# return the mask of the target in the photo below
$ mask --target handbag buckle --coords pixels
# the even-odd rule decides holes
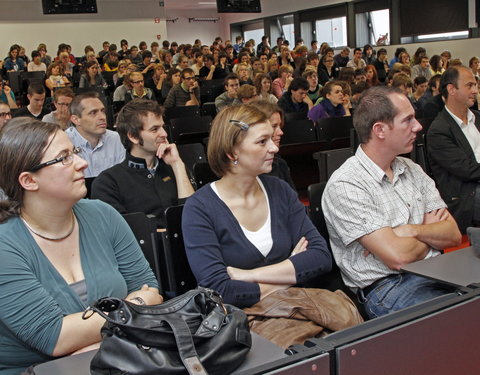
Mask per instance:
[[[82,319],[85,320],[89,319],[95,312],[92,308],[91,306],[88,306],[86,310],[84,311],[82,315]]]

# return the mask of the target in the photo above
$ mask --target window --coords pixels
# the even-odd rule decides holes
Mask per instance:
[[[282,25],[282,30],[284,37],[284,39],[289,41],[290,45],[289,44],[290,49],[293,49],[295,47],[295,43],[294,24],[292,23],[290,24],[286,24]]]
[[[244,31],[244,40],[247,41],[251,39],[252,39],[255,41],[255,45],[254,47],[256,50],[256,46],[260,43],[262,38],[264,35],[264,29],[262,28],[263,29],[259,29]]]
[[[346,17],[337,17],[339,18],[334,18],[322,20],[317,20],[315,23],[316,35],[318,42],[327,42],[332,48],[336,48],[348,45],[347,44],[347,22]]]
[[[361,13],[356,13],[356,38],[357,46],[362,46],[366,44],[377,45],[389,45],[390,19],[390,9],[381,9],[383,10],[378,10]]]

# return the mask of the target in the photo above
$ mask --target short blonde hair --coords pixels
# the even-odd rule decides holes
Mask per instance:
[[[293,73],[293,67],[291,65],[287,64],[282,64],[284,65],[281,65],[278,71],[280,77],[283,74],[281,73],[286,73],[288,72]]]
[[[251,126],[268,120],[266,113],[254,107],[246,105],[233,105],[225,108],[217,114],[212,124],[209,138],[207,154],[208,163],[215,174],[220,177],[224,176],[230,169],[232,165],[231,158],[234,152],[234,148],[240,144],[244,139],[248,130],[244,130],[237,124],[230,122],[233,120],[242,122]]]

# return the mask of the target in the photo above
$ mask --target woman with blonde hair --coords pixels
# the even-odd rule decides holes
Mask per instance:
[[[278,148],[272,140],[273,130],[266,113],[250,105],[235,105],[224,108],[215,118],[210,133],[208,148],[208,161],[214,173],[221,179],[205,186],[188,199],[185,205],[182,224],[186,251],[191,267],[199,285],[216,290],[223,296],[225,302],[241,307],[251,306],[275,291],[285,289],[290,286],[305,282],[330,270],[331,266],[331,256],[325,242],[309,219],[301,202],[288,184],[278,178],[263,175],[270,172]]]

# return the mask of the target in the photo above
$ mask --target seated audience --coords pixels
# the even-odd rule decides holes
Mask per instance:
[[[15,95],[9,86],[4,83],[6,82],[0,79],[0,101],[5,103],[12,109],[18,108],[17,107]]]
[[[47,69],[45,85],[50,91],[53,96],[54,89],[69,86],[71,82],[64,74],[63,69],[63,65],[58,62],[53,62]]]
[[[438,95],[440,92],[439,87],[441,76],[442,75],[433,75],[428,82],[428,85],[426,90],[424,94],[417,102],[417,109],[423,109],[427,101],[433,97]]]
[[[69,88],[60,88],[55,91],[53,97],[53,103],[55,110],[49,113],[42,118],[42,122],[48,122],[58,124],[62,130],[66,130],[66,129],[70,124],[70,120],[71,114],[69,108],[70,104],[75,96],[73,91]]]
[[[284,112],[277,104],[264,101],[265,100],[259,100],[248,103],[250,105],[264,112],[269,120],[273,130],[272,140],[277,147],[280,148],[281,138],[283,136],[284,120]],[[271,172],[267,173],[268,175],[277,177],[288,183],[292,189],[296,190],[296,188],[290,173],[290,170],[285,160],[277,153],[276,153],[273,160]]]
[[[322,94],[323,98],[319,103],[309,110],[308,114],[308,118],[315,122],[322,118],[335,117],[340,117],[345,116],[345,110],[343,104],[343,90],[338,81],[329,81],[322,90]]]
[[[359,69],[363,69],[367,66],[366,62],[362,59],[362,50],[359,48],[355,48],[353,58],[347,63],[346,67],[349,67],[354,69],[355,70]]]
[[[352,94],[351,85],[344,81],[337,80],[338,84],[342,87],[343,99],[343,107],[345,111],[345,116],[351,116],[353,110],[351,100]],[[359,84],[364,82],[362,80]]]
[[[246,84],[253,85],[253,82],[251,78],[251,71],[249,71],[248,66],[247,64],[238,64],[237,73],[238,78],[240,83],[240,85],[242,85]]]
[[[416,111],[418,108],[418,102],[423,95],[424,95],[428,85],[426,77],[422,76],[417,76],[414,80],[413,86],[414,90],[412,94],[409,97]]]
[[[107,87],[105,80],[102,75],[99,71],[99,67],[97,62],[88,62],[85,67],[85,73],[81,74],[79,85],[80,88],[96,88],[98,87],[103,88]]]
[[[12,118],[12,114],[11,113],[10,108],[6,102],[0,101],[0,131],[8,121]],[[0,198],[4,199],[1,196],[0,197]]]
[[[123,79],[124,76],[129,73],[128,68],[128,62],[124,61],[120,61],[118,65],[118,68],[113,76],[113,80],[116,87],[117,87],[122,84],[121,83],[120,80]]]
[[[41,119],[51,111],[44,107],[45,97],[45,89],[43,85],[38,83],[32,83],[27,90],[27,97],[29,101],[28,105],[17,110],[14,117],[25,117],[23,116],[31,117],[37,119]]]
[[[2,260],[0,279],[2,297],[0,301],[0,334],[2,338],[2,349],[0,353],[0,367],[5,374],[33,373],[33,365],[77,352],[97,349],[101,339],[100,330],[106,321],[96,313],[85,321],[82,315],[87,306],[102,297],[108,296],[125,299],[133,303],[151,305],[161,303],[157,282],[132,232],[121,216],[108,205],[98,201],[82,200],[86,193],[84,178],[86,162],[77,156],[77,150],[57,125],[24,118],[10,121],[3,130],[0,140],[0,184],[9,198],[0,202],[0,256]]]
[[[278,102],[278,100],[272,93],[272,80],[269,75],[264,73],[265,74],[258,74],[255,78],[254,83],[257,91],[258,99],[269,102],[274,104]]]
[[[360,82],[366,82],[367,78],[367,74],[365,69],[356,69],[354,72],[354,80],[353,84],[357,84]]]
[[[377,71],[374,65],[367,65],[366,70],[365,68],[366,76],[366,82],[368,87],[371,87],[380,85],[380,80],[379,82]]]
[[[349,56],[350,54],[350,48],[348,47],[344,47],[341,52],[333,57],[335,64],[338,68],[345,68],[350,60]]]
[[[291,113],[296,112],[307,113],[313,105],[307,94],[309,88],[309,84],[307,80],[303,78],[294,78],[290,84],[287,92],[285,92],[278,102],[278,106],[282,108],[285,113]]]
[[[40,43],[37,48],[38,53],[39,52],[41,56],[41,60],[47,67],[52,63],[52,59],[50,55],[47,54],[47,48],[45,44],[44,43]]]
[[[215,102],[217,113],[221,111],[224,108],[234,103],[234,102],[237,97],[237,92],[240,86],[239,80],[237,74],[231,73],[225,78],[224,83],[225,92],[216,97]]]
[[[13,71],[22,71],[26,68],[24,60],[20,57],[18,56],[20,47],[16,44],[15,44],[10,47],[8,54],[8,57],[4,60],[3,65],[4,69],[8,72]]]
[[[412,262],[438,255],[438,249],[459,245],[461,238],[457,225],[435,187],[435,183],[424,173],[420,166],[408,159],[397,156],[412,151],[414,138],[423,127],[416,121],[414,110],[406,96],[394,89],[378,86],[368,90],[361,99],[354,116],[354,125],[361,143],[354,156],[348,159],[329,179],[323,195],[322,203],[333,253],[346,285],[356,292],[370,319],[452,292],[451,288],[433,280],[412,274],[400,272],[401,267]]]
[[[92,187],[92,198],[101,200],[109,204],[122,214],[137,212],[143,212],[148,215],[154,215],[158,227],[166,227],[164,213],[165,209],[174,205],[183,204],[186,198],[194,193],[183,162],[179,155],[175,144],[169,144],[162,117],[162,110],[157,102],[139,99],[135,99],[123,107],[117,117],[116,128],[127,151],[126,158],[123,162],[103,171],[94,181]]]
[[[70,104],[71,120],[74,126],[70,127],[65,131],[74,146],[80,148],[79,156],[86,160],[88,165],[84,172],[86,178],[96,177],[104,170],[123,161],[125,157],[125,150],[120,140],[118,133],[107,129],[107,125],[105,109],[103,102],[99,98],[98,92],[88,92],[77,95]]]
[[[466,228],[470,226],[478,226],[480,222],[480,133],[478,129],[480,125],[480,116],[478,112],[469,110],[474,104],[479,87],[471,70],[465,67],[454,67],[446,70],[442,76],[440,83],[441,94],[445,100],[445,105],[428,129],[426,142],[431,169],[441,195],[458,224],[462,233],[466,233]]]
[[[329,81],[334,79],[338,76],[338,72],[336,69],[333,57],[329,55],[326,55],[323,60],[323,64],[320,64],[317,70],[318,77],[320,85],[324,85]]]
[[[180,70],[174,68],[167,71],[166,81],[162,86],[162,99],[163,103],[164,101],[168,95],[168,94],[172,87],[180,83],[181,80],[180,75]]]
[[[181,106],[200,105],[200,90],[199,86],[192,69],[188,68],[184,68],[180,74],[181,83],[176,85],[170,90],[166,99],[164,103],[165,108],[177,107]]]
[[[437,55],[434,55],[430,58],[429,63],[432,77],[433,76],[439,74],[443,74],[444,70],[444,62],[441,56]]]
[[[272,92],[279,100],[283,94],[287,91],[289,86],[293,79],[293,69],[291,65],[286,64],[281,66],[278,70],[278,78],[274,79],[272,83]]]
[[[469,66],[472,71],[472,72],[476,78],[480,78],[480,60],[476,55],[469,60]]]
[[[41,61],[41,56],[39,52],[35,50],[31,52],[32,60],[32,61],[27,64],[27,71],[30,72],[40,71],[45,73],[47,69],[46,65]]]
[[[390,69],[388,62],[387,52],[385,48],[380,48],[377,53],[377,57],[374,63],[373,64],[377,71],[379,81],[384,82],[387,75]]]
[[[278,178],[263,175],[271,172],[274,156],[279,151],[272,139],[273,129],[265,113],[249,105],[229,107],[217,115],[213,122],[208,145],[208,161],[212,169],[221,179],[203,187],[187,200],[183,213],[182,225],[186,251],[191,267],[199,285],[219,291],[225,302],[240,307],[248,307],[275,291],[301,284],[331,270],[331,258],[326,244],[307,216],[304,206],[290,187]]]
[[[412,68],[412,74],[411,76],[413,80],[417,77],[421,76],[425,77],[427,81],[431,78],[432,74],[432,72],[429,67],[429,59],[427,56],[423,56],[420,61],[420,64],[414,65]]]
[[[157,101],[163,102],[162,97],[162,87],[166,81],[167,75],[164,66],[159,63],[154,65],[153,74],[152,76],[146,80],[145,85],[146,87],[151,89],[153,92]]]
[[[318,102],[317,101],[321,96],[322,85],[319,84],[317,72],[316,70],[307,70],[302,74],[302,78],[306,79],[309,84],[309,89],[307,93],[308,98],[309,98],[312,103],[312,104]]]
[[[129,73],[129,83],[132,88],[126,92],[125,97],[125,102],[127,103],[132,100],[139,98],[151,100],[156,100],[155,95],[151,89],[147,87],[144,87],[144,76],[139,72],[135,72]]]
[[[237,91],[237,96],[233,104],[246,104],[252,101],[257,99],[257,95],[255,86],[254,86],[246,84],[241,86],[240,86],[238,90]]]

